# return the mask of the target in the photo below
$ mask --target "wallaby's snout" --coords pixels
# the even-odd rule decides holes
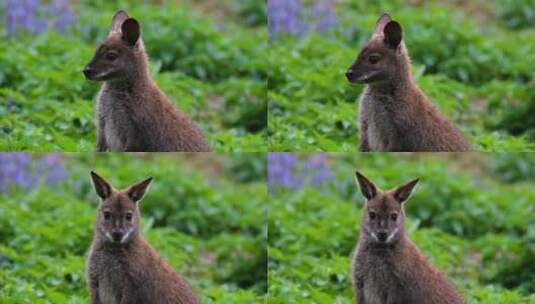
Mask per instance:
[[[387,232],[381,231],[376,233],[376,238],[377,236],[378,241],[383,242],[385,242],[387,240],[387,236],[388,236]]]
[[[111,232],[112,240],[115,242],[120,242],[122,240],[123,236],[122,232],[115,231],[117,232]]]
[[[94,69],[89,63],[88,66],[87,64],[83,70],[83,73],[87,80],[94,80],[94,77],[96,73],[96,69]]]

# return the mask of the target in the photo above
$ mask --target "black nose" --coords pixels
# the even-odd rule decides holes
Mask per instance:
[[[349,81],[352,81],[354,78],[354,74],[353,70],[349,69],[351,70],[349,70],[346,72],[346,76]]]
[[[385,232],[379,232],[378,234],[377,232],[377,237],[379,241],[384,242],[386,241],[387,237],[387,233]]]
[[[118,232],[114,232],[113,234],[112,232],[112,238],[115,242],[119,242],[122,238],[122,233]]]
[[[86,66],[83,71],[84,74],[86,78],[89,78],[94,75],[94,69],[88,66]]]

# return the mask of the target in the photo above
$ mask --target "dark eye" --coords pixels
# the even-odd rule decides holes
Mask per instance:
[[[115,52],[107,52],[105,55],[106,59],[112,61],[118,58],[118,54]]]
[[[390,215],[392,221],[396,221],[398,216],[397,213],[392,213],[391,216]]]
[[[370,63],[375,64],[381,60],[381,56],[378,54],[373,54],[369,55],[368,59]]]
[[[109,220],[111,217],[111,213],[106,211],[103,213],[104,217],[105,220]]]
[[[127,221],[131,221],[132,219],[132,213],[127,213],[126,216],[125,215]]]
[[[376,218],[376,213],[372,211],[373,212],[369,212],[369,217],[372,221],[373,220]]]

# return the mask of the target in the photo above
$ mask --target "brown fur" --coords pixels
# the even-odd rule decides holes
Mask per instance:
[[[150,77],[148,70],[148,57],[142,40],[140,36],[140,27],[136,20],[131,18],[123,11],[119,11],[114,16],[108,37],[97,50],[93,58],[84,69],[84,73],[89,80],[105,81],[97,97],[96,119],[98,132],[97,137],[97,151],[184,151],[197,152],[210,150],[197,126],[182,112],[167,97]]]
[[[379,18],[372,38],[362,50],[355,62],[346,73],[350,82],[355,83],[368,84],[360,98],[359,112],[361,145],[360,150],[365,152],[372,151],[463,151],[470,150],[470,146],[457,127],[438,111],[416,84],[412,77],[410,59],[403,39],[401,26],[385,14]]]
[[[405,216],[403,208],[403,204],[409,197],[418,180],[412,181],[393,190],[383,191],[379,189],[365,177],[357,172],[357,181],[366,200],[360,232],[359,241],[353,256],[351,273],[356,303],[361,304],[458,304],[465,303],[463,298],[446,276],[431,264],[423,255],[417,247],[406,235],[404,226]]]
[[[187,282],[161,257],[157,253],[139,234],[139,224],[140,216],[138,204],[151,182],[151,178],[122,191],[115,190],[97,174],[91,172],[92,180],[96,190],[102,201],[99,207],[94,236],[87,262],[87,279],[92,304],[172,304],[198,304],[199,302]]]

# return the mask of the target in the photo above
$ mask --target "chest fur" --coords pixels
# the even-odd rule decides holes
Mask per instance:
[[[121,301],[125,296],[128,293],[129,298],[132,297],[137,289],[137,280],[140,280],[139,276],[136,272],[134,266],[124,254],[112,253],[105,251],[98,251],[93,254],[91,267],[95,269],[98,274],[98,296],[102,303],[121,303]]]
[[[387,256],[373,256],[360,254],[356,256],[355,267],[355,276],[359,277],[363,284],[362,292],[366,303],[375,304],[385,304],[410,303],[412,299],[409,296],[408,290],[409,286],[405,286],[406,279],[403,272],[399,270],[396,264]]]
[[[398,148],[400,144],[400,140],[398,127],[396,124],[397,114],[394,108],[394,101],[391,96],[381,95],[376,95],[365,92],[362,96],[360,103],[360,115],[365,116],[360,119],[366,121],[367,128],[366,133],[368,143],[371,149],[381,151]]]
[[[137,109],[133,109],[132,105],[134,105],[136,101],[133,97],[127,94],[115,94],[104,89],[101,92],[98,97],[97,114],[99,122],[99,127],[103,129],[106,141],[111,150],[124,150],[126,146],[136,138],[137,128],[133,113]]]

